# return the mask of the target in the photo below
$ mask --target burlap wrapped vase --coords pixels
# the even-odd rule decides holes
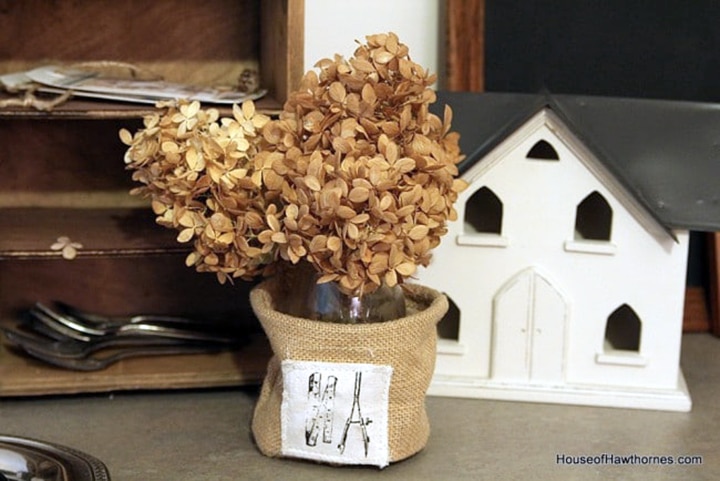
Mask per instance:
[[[279,295],[271,279],[253,289],[250,295],[251,304],[269,339],[273,351],[252,420],[252,430],[256,444],[262,453],[271,457],[295,457],[336,464],[364,464],[382,467],[413,455],[425,447],[430,429],[425,406],[425,397],[434,369],[436,354],[436,326],[448,308],[447,298],[437,291],[418,285],[404,285],[407,316],[386,322],[363,324],[344,324],[317,321],[290,316],[274,309],[273,297]]]

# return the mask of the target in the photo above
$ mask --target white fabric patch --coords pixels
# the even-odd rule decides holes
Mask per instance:
[[[287,360],[282,362],[283,384],[283,397],[281,419],[283,455],[332,463],[373,465],[383,467],[389,465],[388,418],[389,390],[393,367],[386,365],[301,361]]]

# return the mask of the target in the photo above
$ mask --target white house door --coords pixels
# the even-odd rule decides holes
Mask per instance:
[[[499,290],[494,299],[492,356],[491,375],[493,379],[548,384],[561,382],[563,378],[566,322],[567,311],[565,299],[552,284],[535,270],[531,268],[521,272],[510,280]]]

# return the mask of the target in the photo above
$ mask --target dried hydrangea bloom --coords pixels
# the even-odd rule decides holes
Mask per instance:
[[[429,105],[437,99],[430,87],[436,78],[410,59],[407,46],[403,45],[394,33],[367,36],[367,44],[360,45],[349,61],[338,56],[318,62],[319,72],[311,71],[306,74],[299,89],[291,94],[278,121],[268,123],[263,132],[264,138],[276,151],[284,153],[282,173],[286,180],[281,200],[293,209],[285,209],[292,222],[281,222],[275,238],[295,236],[293,248],[287,242],[281,250],[283,258],[294,260],[302,255],[322,273],[321,281],[338,281],[344,292],[356,294],[373,291],[383,283],[392,286],[413,275],[418,265],[427,265],[432,251],[446,232],[446,222],[457,217],[453,204],[465,184],[457,178],[457,164],[461,159],[457,134],[449,132],[452,112],[446,107],[443,119],[429,112]],[[302,228],[296,221],[302,207]],[[303,240],[304,249],[298,249],[298,237]]]
[[[308,261],[320,274],[320,282],[336,281],[345,293],[356,295],[372,292],[383,284],[394,286],[414,274],[418,265],[427,265],[446,228],[446,222],[457,218],[453,205],[465,183],[457,178],[457,164],[461,159],[457,134],[450,132],[451,110],[446,108],[442,119],[428,111],[436,96],[430,87],[436,78],[410,59],[408,49],[393,33],[369,36],[348,61],[339,56],[321,61],[303,78],[300,88],[291,94],[278,120],[257,113],[252,101],[234,107],[232,118],[220,118],[216,109],[203,110],[197,102],[163,103],[160,112],[145,117],[143,129],[133,135],[125,129],[119,135],[128,148],[126,161],[134,179],[143,185],[132,192],[151,197],[158,224],[179,230],[178,241],[194,245],[186,263],[200,271],[215,272],[221,281],[235,277],[248,278],[269,272],[277,260],[295,264]]]
[[[256,238],[266,229],[265,212],[274,201],[263,186],[263,175],[256,162],[265,143],[260,131],[271,119],[256,112],[252,101],[234,107],[232,118],[220,118],[217,109],[201,109],[199,102],[178,101],[159,104],[161,110],[146,117],[143,128],[134,134],[124,129],[120,132],[121,139],[128,147],[125,159],[128,168],[133,170],[133,179],[141,183],[132,193],[151,197],[158,224],[179,230],[177,241],[192,244],[194,248],[185,262],[202,272],[215,272],[221,282],[234,277],[249,279],[263,272],[274,259],[275,253]]]

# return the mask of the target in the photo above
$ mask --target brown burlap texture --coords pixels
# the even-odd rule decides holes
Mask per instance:
[[[316,321],[290,316],[274,310],[272,298],[277,292],[271,279],[253,289],[250,295],[251,304],[269,339],[274,354],[268,364],[267,372],[255,410],[252,425],[252,431],[258,447],[263,454],[272,457],[282,456],[281,426],[282,381],[281,362],[287,360],[377,364],[392,366],[393,370],[389,393],[388,433],[390,461],[399,461],[415,454],[426,446],[430,430],[425,404],[425,396],[434,370],[436,354],[436,324],[441,320],[448,308],[447,298],[439,292],[422,286],[411,284],[404,285],[408,315],[400,319],[374,324],[344,324]]]

